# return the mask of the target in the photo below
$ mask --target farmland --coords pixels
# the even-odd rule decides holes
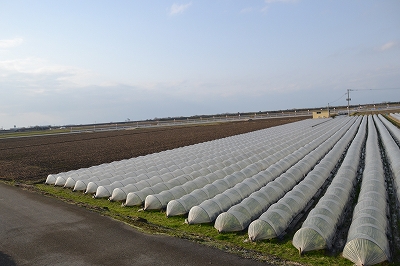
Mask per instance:
[[[73,170],[149,154],[230,136],[301,120],[308,117],[293,117],[289,118],[257,120],[228,123],[221,123],[209,125],[179,127],[157,128],[133,130],[98,132],[58,135],[24,138],[0,139],[0,178],[4,180],[12,180],[18,182],[44,182],[48,174]]]
[[[303,257],[296,256],[296,250],[291,244],[291,240],[308,213],[335,182],[334,175],[340,176],[341,168],[347,174],[353,171],[344,205],[348,215],[339,215],[340,226],[348,229],[351,221],[351,211],[357,202],[357,197],[350,197],[356,192],[363,198],[363,184],[359,193],[364,168],[371,172],[381,168],[381,182],[390,188],[388,196],[383,188],[384,202],[391,202],[386,208],[391,214],[386,222],[392,237],[387,243],[395,243],[398,235],[396,209],[396,168],[391,169],[390,165],[395,166],[397,146],[378,118],[353,118],[340,118],[329,120],[301,122],[262,131],[251,135],[254,139],[246,141],[247,134],[236,137],[243,139],[235,143],[227,155],[222,155],[224,164],[208,160],[206,169],[213,169],[213,173],[202,172],[209,181],[209,185],[195,173],[203,171],[189,166],[189,161],[201,158],[200,151],[192,152],[186,147],[187,167],[182,159],[178,159],[179,167],[169,166],[174,176],[165,172],[164,177],[171,176],[164,189],[157,185],[135,192],[134,197],[142,199],[136,204],[124,204],[135,207],[119,208],[117,202],[109,202],[66,190],[40,185],[34,187],[63,198],[68,198],[90,207],[96,206],[103,212],[126,219],[137,216],[139,222],[175,229],[175,234],[179,236],[190,234],[210,238],[210,242],[234,244],[257,253],[278,256],[285,260],[295,260],[302,263],[346,265],[350,262],[340,257],[340,250],[331,247],[345,244],[345,236],[324,239],[332,244],[327,244],[331,256],[326,256],[320,251],[307,252]],[[54,137],[50,140],[37,139],[9,140],[9,146],[2,146],[4,152],[1,177],[19,183],[41,183],[47,173],[59,173],[153,153],[189,145],[194,139],[201,142],[267,127],[257,120],[230,124],[174,129],[150,130],[143,135],[145,147],[153,148],[162,142],[158,139],[148,139],[152,132],[162,140],[167,134],[170,138],[158,149],[133,155],[123,148],[134,149],[130,144],[138,142],[123,140],[119,146],[117,140],[128,136],[97,136],[83,135],[78,139],[74,136],[63,136],[63,140]],[[183,212],[173,210],[173,206],[169,208],[170,203],[187,206],[183,198],[173,199],[171,190],[168,206],[163,205],[156,211],[135,212],[144,204],[145,209],[155,209],[151,203],[144,202],[145,196],[158,189],[162,193],[153,195],[161,202],[172,183],[182,179],[187,171],[193,178],[191,197],[198,199],[200,194],[207,194],[208,198],[193,204]],[[375,158],[381,154],[385,167],[375,164],[370,171],[362,158]],[[393,244],[381,261],[389,259],[397,263],[398,247]],[[155,158],[145,156],[141,166],[148,164],[148,171],[162,170],[161,165],[149,163]],[[221,215],[236,217],[240,225],[232,225],[229,220],[221,222]],[[264,120],[269,126],[282,124],[295,121]],[[222,185],[217,175],[223,172],[229,181]],[[162,163],[173,160],[177,157],[171,151]],[[186,221],[190,226],[180,224],[183,218],[179,215],[188,215]],[[183,140],[188,141],[173,148],[169,145]],[[182,185],[181,191],[188,191],[187,179]],[[99,152],[105,143],[109,143],[108,151]],[[281,218],[274,222],[277,213],[283,214],[285,221]],[[247,226],[250,239],[263,241],[247,242]],[[25,169],[11,168],[19,162]],[[271,229],[258,230],[267,223]],[[203,187],[196,190],[193,186],[201,183]],[[215,154],[225,146],[216,146]],[[216,193],[221,186],[225,186],[220,194]],[[138,158],[132,162],[139,168]],[[216,228],[222,235],[212,228],[214,219]],[[202,161],[196,160],[197,165],[205,165]],[[198,135],[208,136],[199,141]],[[51,147],[65,148],[51,151]],[[89,152],[95,141],[97,146]],[[169,218],[165,219],[164,207]],[[186,139],[184,133],[192,133]],[[354,163],[354,157],[362,159]],[[262,206],[257,206],[256,202],[263,202]],[[243,132],[232,133],[240,128]],[[223,139],[227,144],[231,138]],[[346,235],[346,230],[338,231]],[[241,148],[241,142],[247,143]],[[394,152],[388,147],[395,147]],[[390,175],[392,169],[395,175]]]

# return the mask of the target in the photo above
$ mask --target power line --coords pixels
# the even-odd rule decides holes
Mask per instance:
[[[373,89],[347,89],[347,99],[346,99],[348,103],[348,115],[350,114],[350,110],[349,105],[351,104],[349,104],[351,99],[350,96],[350,91],[358,91],[375,90],[399,90],[400,88],[377,88]]]
[[[341,96],[341,97],[334,101],[329,102],[328,104],[331,104],[337,101],[338,101],[344,97],[347,93],[346,93]]]
[[[356,91],[371,90],[399,90],[400,88],[376,88],[374,89],[350,89],[350,91]]]

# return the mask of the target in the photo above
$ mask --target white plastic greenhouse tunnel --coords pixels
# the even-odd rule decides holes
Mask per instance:
[[[387,191],[385,185],[384,171],[382,161],[376,158],[381,158],[378,142],[378,135],[371,115],[368,120],[368,136],[366,146],[365,167],[358,201],[353,213],[353,219],[349,231],[346,245],[343,251],[343,256],[358,265],[373,265],[390,259],[389,242],[386,234],[388,229],[387,208]]]
[[[309,153],[301,160],[283,174],[254,193],[240,203],[232,207],[226,212],[220,214],[217,218],[214,226],[219,232],[239,231],[243,230],[254,220],[267,210],[269,206],[278,201],[284,194],[293,189],[293,187],[301,181],[306,175],[317,163],[333,146],[339,136],[339,132],[335,139],[331,139],[331,141],[326,141],[317,148]]]
[[[240,135],[235,138],[227,138],[222,140],[227,143],[225,143],[222,148],[220,145],[215,146],[217,141],[212,141],[202,146],[198,145],[193,147],[194,149],[193,153],[197,155],[198,160],[208,163],[210,170],[219,170],[234,163],[231,158],[235,158],[236,160],[248,165],[249,157],[256,153],[260,153],[261,149],[257,147],[257,143],[261,145],[269,140],[267,139],[263,139],[262,136],[253,136],[257,134],[252,134],[250,135]],[[126,198],[126,206],[141,204],[144,200],[144,197],[138,204],[135,200],[134,195],[128,196],[129,193],[136,192],[162,182],[169,182],[171,178],[160,179],[157,175],[152,179],[146,179],[147,185],[144,180],[141,184],[136,184],[132,182],[135,186],[125,186],[118,184],[114,184],[107,186],[100,186],[97,191],[95,197],[102,197],[111,196],[111,200],[122,200]],[[193,160],[186,160],[185,162],[178,164],[175,162],[176,171],[179,171],[171,174],[175,177],[185,174],[191,174],[193,178],[200,175],[196,172],[205,167],[203,166]],[[186,159],[186,152],[181,153],[182,158]],[[114,189],[118,189],[113,196]],[[206,148],[203,154],[200,152]]]
[[[290,166],[289,162],[281,160],[300,149],[305,148],[301,146],[308,144],[315,136],[319,136],[327,138],[329,130],[332,135],[334,131],[337,130],[331,123],[326,124],[315,132],[309,132],[303,135],[298,139],[293,137],[289,138],[288,143],[284,143],[284,145],[290,145],[285,148],[279,147],[277,152],[271,154],[271,155],[264,159],[264,162],[269,162],[264,166],[269,166],[266,170],[261,172],[260,170],[252,173],[243,173],[243,176],[235,182],[231,182],[228,186],[223,188],[225,190],[234,187],[234,185],[242,181],[247,178],[257,175],[255,178],[262,179],[267,179],[264,175],[268,172],[271,176],[275,177],[284,170],[281,168]],[[189,212],[191,208],[202,203],[204,200],[210,199],[223,192],[223,191],[213,193],[214,190],[210,188],[201,188],[203,189],[198,189],[176,200],[172,200],[167,204],[167,208],[166,210],[167,216],[172,216],[185,214]],[[230,195],[233,202],[240,200],[239,197],[235,197],[235,195]],[[338,120],[336,126],[343,125],[341,124],[347,122],[343,120]],[[231,175],[222,180],[224,180],[234,177]],[[266,182],[269,182],[268,178]]]
[[[342,117],[324,119],[310,119],[152,154],[62,173],[48,175],[45,184],[59,186],[92,195],[96,198],[103,198],[121,202],[123,206],[143,206],[143,210],[165,210],[166,217],[179,216],[189,224],[213,223],[216,230],[221,233],[247,230],[248,238],[252,241],[282,237],[288,233],[294,234],[292,244],[302,253],[313,250],[330,249],[335,245],[339,228],[347,226],[348,234],[340,246],[343,256],[357,265],[371,265],[391,260],[391,238],[387,237],[390,225],[397,222],[389,214],[389,201],[395,199],[396,206],[400,206],[400,130],[382,115]],[[387,192],[388,182],[394,186],[392,195]],[[400,114],[394,113],[389,117],[399,120]],[[397,213],[400,218],[400,207]]]
[[[277,143],[281,134],[289,134],[285,132],[296,132],[296,130],[304,130],[317,124],[322,122],[320,121],[307,120],[303,122],[299,122],[240,135],[193,145],[176,149],[120,161],[76,170],[57,174],[50,174],[47,178],[45,183],[64,187],[70,178],[66,187],[72,188],[78,183],[76,190],[86,190],[89,183],[105,182],[111,178],[117,177],[123,180],[143,174],[147,176],[141,176],[142,179],[147,179],[153,176],[167,173],[171,173],[175,170],[196,164],[202,169],[211,166],[219,167],[223,162],[237,156],[243,161],[248,158],[243,149],[251,144],[254,150],[259,144],[256,140],[262,140],[267,137],[269,139],[264,141],[265,145],[270,144],[268,141],[273,138]],[[123,187],[123,184],[113,184],[117,187]],[[106,186],[106,190],[112,190],[112,188]],[[225,153],[220,153],[221,150],[226,150]],[[91,177],[93,181],[86,182]],[[136,184],[133,179],[132,184]],[[105,185],[101,184],[97,187]]]
[[[393,118],[398,120],[399,122],[400,120],[400,113],[391,113],[390,116],[393,117]]]
[[[385,182],[384,169],[378,144],[378,132],[389,163],[395,189],[395,197],[399,200],[398,186],[400,167],[400,149],[395,140],[400,132],[400,130],[382,116],[368,116],[368,137],[365,154],[365,168],[363,172],[361,183],[361,190],[358,198],[358,202],[353,211],[353,216],[346,243],[342,255],[358,265],[373,265],[390,259],[390,245],[387,237],[389,225],[388,214],[387,182]],[[335,178],[325,194],[310,213],[300,229],[296,233],[293,239],[293,244],[302,252],[318,249],[330,248],[337,228],[342,221],[343,215],[343,210],[348,203],[351,193],[354,193],[356,168],[351,168],[351,164],[358,165],[357,161],[360,157],[360,149],[357,147],[353,155],[347,155]],[[360,139],[364,134],[361,127],[349,150],[350,153],[360,143]],[[347,173],[341,170],[346,169]]]
[[[309,214],[302,226],[295,234],[293,238],[293,244],[301,253],[312,250],[331,248],[333,239],[345,208],[348,204],[355,187],[357,174],[360,162],[362,148],[366,135],[367,118],[364,118],[356,136],[352,142],[342,163],[332,182],[323,196],[314,208]]]
[[[375,120],[377,121],[378,129],[380,133],[382,142],[385,149],[388,160],[390,164],[391,171],[393,178],[394,187],[396,192],[398,203],[400,200],[400,149],[398,145],[396,145],[396,141],[393,139],[397,139],[397,143],[400,143],[400,130],[380,115],[380,120]],[[398,209],[398,214],[400,217],[400,208],[396,208]]]
[[[270,206],[267,211],[249,225],[248,230],[249,237],[252,241],[279,237],[287,228],[292,221],[306,206],[311,199],[318,191],[330,175],[331,172],[342,155],[347,145],[351,140],[356,132],[358,126],[358,122],[348,131],[316,166],[307,175],[303,180],[287,193],[276,203]]]
[[[311,165],[314,165],[329,150],[344,133],[347,128],[346,125],[326,140],[326,137],[318,137],[305,146],[305,149],[297,153],[298,157],[291,154],[273,165],[280,168],[281,170],[275,173],[268,172],[268,168],[264,173],[267,177],[264,176],[262,180],[251,177],[236,185],[232,188],[227,190],[213,198],[203,202],[198,206],[191,208],[187,220],[189,224],[206,223],[214,221],[218,215],[227,210],[234,205],[247,198],[250,194],[255,192],[266,186],[270,182],[285,172],[303,157],[312,152],[315,152],[314,157],[316,159],[308,158],[307,162]],[[291,186],[289,179],[284,180],[281,184]],[[217,228],[221,222],[215,223]],[[294,179],[292,185],[296,182]]]
[[[240,178],[242,179],[247,175],[251,175],[251,171],[258,171],[257,169],[265,168],[265,163],[261,162],[260,161],[272,152],[277,152],[279,151],[276,145],[270,145],[270,152],[266,151],[258,141],[258,145],[239,148],[241,148],[242,152],[248,151],[246,156],[239,155],[239,157],[235,157],[227,160],[219,165],[212,165],[208,168],[210,172],[207,176],[199,175],[195,172],[187,172],[193,179],[179,187],[180,192],[187,192],[202,188],[206,185],[220,179],[224,179],[222,185],[226,184],[229,188],[229,183],[232,185],[236,184],[236,178]],[[147,191],[130,192],[127,196],[125,205],[128,206],[142,204],[146,197],[154,194],[148,188]],[[148,199],[145,204],[145,208],[154,209],[155,208]],[[263,142],[267,145],[271,142],[270,138],[264,138]],[[167,190],[173,189],[175,193],[178,191],[175,185],[174,187]],[[275,143],[278,137],[274,135],[273,139]],[[227,153],[223,149],[220,153]],[[226,189],[225,187],[221,187],[222,190]],[[217,183],[222,184],[219,180]],[[238,148],[236,144],[234,148]],[[228,180],[228,183],[224,182]]]

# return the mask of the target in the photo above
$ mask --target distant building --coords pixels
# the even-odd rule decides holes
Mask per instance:
[[[322,118],[328,118],[330,116],[330,112],[327,110],[323,110],[319,111],[313,111],[313,119]]]

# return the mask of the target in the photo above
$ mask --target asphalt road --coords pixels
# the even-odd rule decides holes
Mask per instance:
[[[246,259],[212,248],[200,245],[190,241],[167,236],[144,234],[125,224],[100,215],[83,208],[51,198],[0,183],[0,265],[4,266],[11,265],[212,265],[265,265],[267,264]]]

